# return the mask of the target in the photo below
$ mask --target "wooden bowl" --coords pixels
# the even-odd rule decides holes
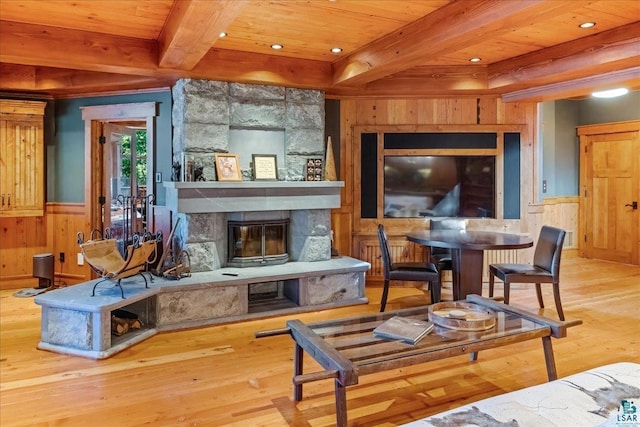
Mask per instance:
[[[496,315],[494,311],[482,306],[472,303],[461,301],[454,301],[452,302],[442,302],[431,305],[428,310],[428,318],[436,325],[451,329],[465,331],[478,331],[490,329],[495,326],[496,319]]]

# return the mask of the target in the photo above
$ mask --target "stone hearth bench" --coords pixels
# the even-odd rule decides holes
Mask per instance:
[[[573,426],[640,426],[640,363],[621,362],[595,368],[557,380],[482,400],[406,424],[402,427],[485,426],[516,426],[520,427]]]
[[[368,303],[365,293],[365,272],[371,268],[369,263],[348,257],[337,257],[326,261],[306,262],[290,262],[280,265],[239,268],[225,268],[199,273],[177,280],[155,277],[147,289],[142,277],[136,276],[121,281],[125,298],[121,297],[120,289],[112,282],[103,282],[96,287],[96,295],[92,297],[92,288],[98,279],[51,291],[35,297],[35,303],[42,306],[40,349],[98,359],[106,358],[160,332],[254,319],[279,315]],[[135,314],[144,326],[119,337],[111,334],[111,313],[118,308]],[[278,291],[274,298],[249,301],[250,287],[277,283]]]

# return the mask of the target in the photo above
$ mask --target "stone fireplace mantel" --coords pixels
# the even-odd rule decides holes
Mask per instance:
[[[258,211],[305,210],[312,209],[334,209],[340,207],[340,192],[345,182],[339,181],[256,181],[231,182],[207,181],[203,182],[163,182],[166,189],[166,206],[175,213],[212,213]]]

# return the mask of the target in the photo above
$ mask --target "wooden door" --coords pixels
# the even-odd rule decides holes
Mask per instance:
[[[616,127],[611,127],[608,133],[581,134],[581,163],[584,169],[581,193],[584,219],[584,249],[583,253],[586,257],[624,263],[640,265],[639,251],[640,241],[640,211],[637,206],[640,201],[640,131],[616,132]]]

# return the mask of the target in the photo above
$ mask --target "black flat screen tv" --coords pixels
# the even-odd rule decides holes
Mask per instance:
[[[384,216],[388,218],[452,217],[495,217],[495,156],[416,156],[396,155],[384,157]]]

